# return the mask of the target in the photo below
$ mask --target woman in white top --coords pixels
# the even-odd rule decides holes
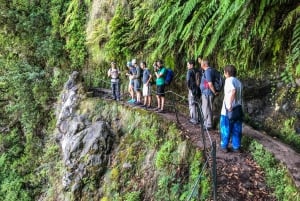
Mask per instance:
[[[242,83],[236,77],[237,72],[235,66],[231,65],[227,65],[224,69],[224,75],[226,79],[224,87],[224,98],[221,112],[220,123],[221,146],[221,150],[224,152],[228,152],[228,147],[231,137],[232,151],[235,152],[240,152],[242,133],[242,119],[234,121],[229,120],[227,116],[227,112],[232,110],[236,105],[242,105]]]
[[[114,101],[115,100],[119,101],[120,99],[120,78],[119,80],[120,73],[119,69],[116,67],[116,63],[115,62],[111,62],[111,67],[108,71],[108,75],[111,79],[111,88]]]

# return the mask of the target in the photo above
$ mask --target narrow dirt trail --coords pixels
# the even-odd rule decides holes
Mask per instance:
[[[217,201],[273,201],[277,200],[272,193],[273,191],[266,184],[264,172],[260,167],[253,159],[251,153],[244,151],[240,153],[235,153],[231,152],[227,153],[221,152],[219,146],[220,143],[219,130],[210,130],[212,131],[207,131],[211,137],[211,141],[216,141],[217,147],[216,157],[217,165]],[[289,171],[292,178],[299,189],[300,187],[300,154],[296,152],[288,146],[266,135],[265,133],[254,130],[250,126],[243,124],[243,134],[256,140],[263,145],[266,150],[274,154],[275,158],[285,165]],[[183,115],[178,115],[179,124],[177,122],[176,115],[172,112],[167,111],[164,113],[157,113],[168,120],[177,123],[186,138],[190,140],[194,145],[200,149],[204,147],[201,135],[201,129],[200,125],[193,125],[188,121],[188,117]],[[206,146],[211,142],[206,136]],[[155,112],[150,109],[149,112]]]
[[[216,129],[211,131],[208,131],[212,141],[216,141],[217,147],[216,153],[217,171],[217,201],[275,201],[276,199],[272,194],[272,190],[268,188],[266,184],[265,179],[264,173],[256,162],[252,158],[251,154],[247,152],[237,153],[230,152],[226,153],[221,152],[219,148],[220,140],[219,133]],[[179,120],[180,124],[178,126],[182,129],[183,133],[194,145],[200,149],[203,149],[203,142],[201,134],[201,127],[198,125],[193,125],[189,122],[187,117],[180,115]],[[176,116],[170,112],[162,114],[165,118],[176,122]],[[206,136],[206,146],[210,143],[208,138]]]
[[[253,159],[251,153],[244,151],[240,153],[232,153],[234,152],[225,153],[221,152],[219,146],[220,142],[219,131],[217,130],[205,131],[209,132],[210,140],[206,137],[206,144],[208,144],[212,141],[216,141],[217,147],[216,155],[217,169],[217,201],[275,201],[277,200],[272,193],[273,191],[266,184],[264,172],[260,167]],[[243,124],[243,134],[256,140],[263,145],[266,150],[274,154],[275,158],[285,165],[289,171],[291,177],[298,188],[300,188],[300,154],[296,152],[288,146],[266,135],[265,133],[254,130],[250,126]],[[200,125],[193,125],[188,121],[189,119],[187,116],[179,114],[177,119],[175,113],[167,110],[165,113],[157,113],[158,115],[162,115],[165,119],[176,123],[182,131],[184,136],[191,141],[194,146],[203,150],[204,146],[202,137],[201,136],[201,129]],[[121,101],[120,104],[126,105],[135,108],[141,109],[140,107],[128,104]],[[150,113],[155,111],[148,109]]]

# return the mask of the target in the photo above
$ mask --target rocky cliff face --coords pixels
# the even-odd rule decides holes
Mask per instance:
[[[164,200],[166,196],[170,200],[175,200],[180,197],[183,199],[187,198],[199,175],[201,170],[203,159],[201,151],[192,146],[188,140],[184,139],[174,123],[165,119],[155,113],[136,108],[129,107],[118,102],[114,102],[103,99],[87,97],[80,81],[79,73],[74,72],[66,83],[56,108],[56,116],[57,120],[55,132],[55,138],[59,149],[51,138],[47,148],[54,156],[54,160],[46,166],[49,167],[46,181],[47,185],[44,194],[40,196],[39,200],[71,201],[146,200]],[[205,178],[200,181],[196,194],[201,194],[203,198],[209,198],[209,180]]]
[[[80,101],[84,96],[82,92],[82,87],[80,81],[78,72],[73,72],[66,83],[62,94],[60,103],[58,104],[56,113],[57,119],[57,141],[60,145],[63,163],[65,167],[65,171],[61,183],[65,191],[68,191],[72,193],[72,197],[80,197],[84,186],[85,181],[93,181],[97,183],[106,169],[112,147],[114,136],[107,123],[99,120],[92,123],[87,119],[87,116],[81,115],[76,113],[76,110]]]

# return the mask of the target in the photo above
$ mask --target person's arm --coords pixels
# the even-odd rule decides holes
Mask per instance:
[[[192,70],[188,70],[186,76],[186,84],[188,88],[189,90],[191,86],[190,85],[191,71]]]
[[[161,69],[159,73],[157,72],[155,72],[157,78],[159,78],[163,76],[164,76],[165,70],[163,69]]]
[[[111,77],[111,69],[109,69],[107,75],[108,73],[108,77]]]
[[[152,78],[152,74],[149,74],[149,78],[146,83],[147,86]]]
[[[208,86],[210,90],[211,90],[214,95],[218,95],[218,92],[216,92],[215,88],[214,88],[212,80],[213,80],[213,72],[211,71],[210,70],[207,74],[206,70],[204,73],[206,73],[207,81],[208,81]],[[208,73],[210,75],[207,76]]]
[[[229,105],[230,106],[226,107],[228,111],[231,111],[232,110],[232,106],[236,96],[236,89],[232,89],[231,92],[229,100]]]
[[[216,95],[218,94],[218,91],[217,93],[214,87],[212,82],[208,82],[208,85],[213,94]]]
[[[136,79],[140,77],[141,72],[140,67],[136,67],[136,75],[135,73],[132,77],[132,79]]]

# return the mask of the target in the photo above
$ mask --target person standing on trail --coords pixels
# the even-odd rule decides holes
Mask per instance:
[[[144,102],[143,107],[148,108],[152,107],[151,106],[151,86],[150,82],[152,78],[152,75],[150,71],[147,67],[146,62],[142,61],[144,62],[141,62],[140,67],[142,68],[143,72],[142,80],[143,84],[143,92]]]
[[[139,105],[143,104],[141,102],[141,84],[142,70],[138,64],[137,63],[136,59],[133,59],[131,63],[132,63],[132,64],[135,68],[135,72],[132,76],[131,74],[131,79],[133,80],[134,86],[134,91],[136,95],[136,102],[134,102],[134,104]]]
[[[242,119],[235,121],[230,121],[227,116],[227,111],[232,111],[233,107],[239,104],[242,105],[242,83],[236,77],[237,72],[235,66],[231,65],[227,65],[224,69],[224,74],[226,78],[224,88],[224,98],[222,107],[221,111],[220,124],[221,146],[221,150],[224,152],[228,152],[228,145],[230,141],[230,136],[232,143],[232,152],[240,152],[242,133]]]
[[[154,68],[156,79],[156,83],[157,91],[156,95],[157,101],[157,108],[155,109],[158,113],[162,113],[164,112],[165,94],[165,83],[166,69],[163,65],[163,61],[162,60],[158,60],[158,61],[153,64],[155,64]]]
[[[111,67],[108,71],[108,77],[112,78],[111,79],[111,88],[114,101],[115,100],[119,101],[120,99],[120,78],[119,80],[120,73],[119,69],[116,67],[116,63],[115,62],[111,62]]]
[[[127,62],[128,72],[127,71],[126,76],[128,76],[129,82],[128,87],[128,91],[130,95],[131,99],[127,101],[129,102],[127,103],[133,103],[135,102],[134,95],[134,84],[132,79],[131,78],[131,74],[132,76],[135,72],[135,68],[132,65],[130,61]]]
[[[200,90],[199,86],[200,78],[200,72],[199,70],[195,68],[195,64],[194,60],[189,60],[187,63],[187,68],[188,68],[186,76],[186,81],[188,89],[188,99],[190,115],[190,119],[189,121],[193,124],[197,124],[198,122],[198,117],[196,117],[196,107],[195,103],[196,99],[200,97]],[[198,79],[196,78],[197,76],[198,78]]]
[[[213,101],[215,96],[218,95],[213,85],[214,77],[213,69],[209,66],[209,63],[207,59],[202,59],[201,62],[201,67],[203,70],[203,75],[202,75],[200,87],[201,91],[202,108],[204,124],[204,129],[211,130],[213,127]]]

